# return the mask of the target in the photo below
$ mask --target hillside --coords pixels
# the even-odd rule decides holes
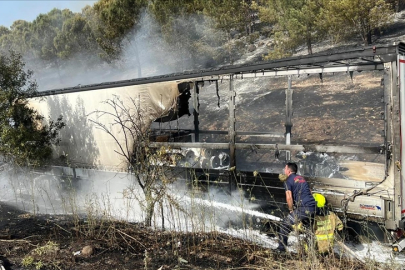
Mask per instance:
[[[391,23],[380,31],[376,31],[372,37],[373,44],[390,44],[396,42],[405,42],[405,10],[393,15],[393,18]],[[235,62],[236,64],[249,63],[253,63],[259,61],[263,61],[263,55],[267,54],[270,49],[274,46],[274,40],[271,38],[266,38],[262,36],[254,42],[254,46],[246,47],[245,53]],[[335,43],[330,40],[326,40],[319,42],[313,43],[313,53],[325,52],[332,53],[336,51],[343,51],[349,49],[364,47],[364,42],[358,37],[352,35],[352,38],[343,42]],[[297,49],[294,55],[295,56],[308,54],[307,50],[303,45]]]

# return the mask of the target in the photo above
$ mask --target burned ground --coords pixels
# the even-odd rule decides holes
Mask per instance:
[[[84,269],[88,270],[99,269],[225,269],[290,269],[297,268],[301,269],[310,267],[314,269],[365,269],[364,265],[345,259],[333,254],[316,258],[315,261],[309,260],[302,254],[279,254],[274,251],[251,242],[220,233],[192,233],[170,232],[152,230],[139,224],[134,224],[102,220],[74,219],[70,216],[32,215],[3,204],[0,209],[0,253],[6,269]],[[86,246],[92,247],[93,252],[86,256],[82,250]]]

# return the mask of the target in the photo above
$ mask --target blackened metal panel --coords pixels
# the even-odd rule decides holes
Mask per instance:
[[[405,149],[402,148],[405,146],[405,56],[399,54],[398,59],[398,83],[395,85],[399,85],[400,106],[401,118],[400,116],[401,125],[401,179],[400,183],[401,193],[401,217],[404,218],[405,216],[405,185],[404,181],[405,159]]]
[[[392,110],[391,113],[391,127],[393,136],[392,141],[393,146],[392,149],[392,159],[391,170],[393,174],[394,180],[394,201],[396,226],[398,226],[401,219],[402,202],[401,185],[401,175],[400,166],[398,166],[401,161],[401,149],[400,112],[400,95],[398,81],[398,77],[397,60],[390,63],[388,72],[390,73],[391,81]],[[391,229],[396,229],[394,228],[388,228]]]
[[[293,123],[292,125],[293,105],[293,98],[292,79],[292,75],[288,76],[288,86],[286,90],[286,102],[285,100],[286,106],[286,120],[285,124],[286,132],[286,145],[290,145],[291,141],[291,135]]]

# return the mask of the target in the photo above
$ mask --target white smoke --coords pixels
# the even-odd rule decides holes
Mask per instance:
[[[39,85],[39,91],[58,89],[116,81],[168,74],[199,68],[203,68],[208,65],[212,65],[214,60],[211,56],[204,56],[204,50],[218,50],[224,35],[210,27],[209,19],[195,15],[176,19],[176,41],[174,45],[169,45],[164,39],[159,31],[159,27],[152,15],[145,11],[142,15],[139,24],[123,40],[123,56],[112,64],[105,63],[95,57],[84,54],[78,54],[68,60],[58,60],[51,64],[33,58],[32,53],[28,53],[25,58],[27,68],[34,71],[34,75]],[[188,44],[189,39],[180,37],[198,36],[202,38],[196,44]],[[201,57],[196,58],[195,53],[190,51],[191,47],[199,48]]]

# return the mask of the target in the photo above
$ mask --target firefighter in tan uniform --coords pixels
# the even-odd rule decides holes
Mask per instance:
[[[315,200],[317,203],[317,212],[315,216],[314,225],[314,231],[316,244],[320,253],[324,253],[332,250],[334,245],[335,233],[336,230],[341,231],[343,228],[343,223],[336,214],[330,211],[325,207],[326,201],[325,197],[317,192],[313,194]]]

